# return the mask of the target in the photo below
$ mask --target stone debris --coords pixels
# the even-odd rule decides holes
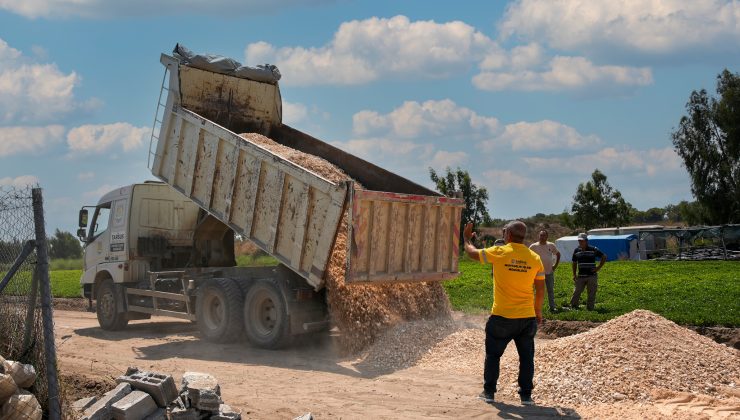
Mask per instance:
[[[35,396],[26,390],[32,387],[36,379],[36,373],[34,367],[28,364],[24,364],[16,361],[7,360],[0,355],[0,419],[39,420],[42,418],[42,410],[38,401]]]
[[[20,390],[15,394],[4,404],[0,410],[0,418],[4,419],[23,420],[40,420],[42,417],[42,411],[40,405],[34,395],[24,390]]]
[[[130,384],[126,383],[120,383],[112,390],[106,393],[87,409],[84,412],[80,420],[108,420],[112,418],[111,409],[112,405],[127,395],[132,391]]]
[[[125,382],[129,383],[133,389],[143,391],[151,395],[159,407],[164,407],[178,396],[177,388],[171,375],[164,375],[151,372],[141,371],[133,367],[129,367],[125,375],[119,377],[115,380],[120,383]]]
[[[338,337],[340,349],[347,353],[356,353],[369,347],[385,330],[408,321],[427,319],[450,318],[450,307],[446,293],[440,282],[423,282],[412,284],[391,284],[347,285],[345,281],[348,223],[345,215],[339,228],[326,270],[326,281],[327,299],[331,320],[341,333]],[[255,133],[244,133],[239,135],[252,143],[256,144],[333,182],[355,181],[355,188],[364,188],[339,168],[322,158],[302,152],[280,144],[262,135]]]
[[[142,391],[134,390],[123,398],[112,405],[112,416],[114,420],[135,420],[142,419],[155,412],[158,408],[152,397],[147,393]]]
[[[203,419],[226,420],[241,420],[241,413],[222,402],[220,386],[215,378],[207,373],[185,372],[183,376],[179,392],[171,375],[141,371],[134,367],[130,367],[125,374],[117,378],[118,386],[105,394],[97,400],[93,397],[81,399],[72,404],[78,413],[82,412],[81,419],[88,420],[131,420],[135,419],[158,420],[199,420]]]
[[[183,376],[182,380],[181,393],[184,401],[189,401],[188,407],[193,407],[201,410],[217,412],[220,406],[223,402],[220,397],[220,388],[216,379],[209,374],[196,372],[186,372]]]

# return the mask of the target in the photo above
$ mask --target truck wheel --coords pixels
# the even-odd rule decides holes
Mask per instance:
[[[128,320],[125,312],[119,312],[119,308],[123,305],[115,292],[114,284],[112,279],[105,279],[101,283],[97,292],[96,301],[96,309],[97,317],[100,327],[105,330],[114,331],[123,329],[127,325]]]
[[[221,343],[233,342],[239,340],[243,327],[242,308],[243,302],[241,290],[233,280],[221,278],[207,280],[198,290],[196,300],[196,324],[200,332],[206,340]]]
[[[244,308],[244,321],[246,336],[251,343],[262,348],[273,349],[281,347],[287,343],[289,336],[289,321],[287,311],[287,306],[278,285],[273,280],[260,280],[251,286],[245,299]]]

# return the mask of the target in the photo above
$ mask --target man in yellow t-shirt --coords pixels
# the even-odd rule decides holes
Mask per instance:
[[[500,359],[510,341],[514,340],[520,360],[518,381],[520,398],[523,405],[533,405],[532,396],[534,369],[534,339],[537,329],[537,324],[542,322],[542,309],[544,298],[544,267],[538,254],[531,250],[523,243],[526,232],[526,225],[520,221],[512,221],[507,224],[504,231],[505,245],[479,249],[471,243],[475,234],[472,230],[472,224],[468,223],[464,228],[465,250],[469,257],[484,264],[492,264],[494,289],[492,311],[486,325],[484,376],[484,390],[478,397],[489,403],[493,402],[499,373]]]

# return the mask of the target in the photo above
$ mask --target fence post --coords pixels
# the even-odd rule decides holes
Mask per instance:
[[[33,188],[32,192],[35,232],[35,238],[37,249],[37,268],[39,272],[41,303],[43,324],[44,349],[48,387],[48,405],[49,409],[48,418],[52,420],[61,420],[61,408],[57,375],[56,352],[53,326],[53,314],[49,273],[49,266],[45,228],[42,193],[41,188]]]
[[[24,353],[28,352],[32,344],[32,340],[33,328],[35,324],[36,304],[39,286],[40,268],[38,264],[37,264],[32,275],[32,279],[31,288],[29,296],[24,335],[23,344],[22,348]]]

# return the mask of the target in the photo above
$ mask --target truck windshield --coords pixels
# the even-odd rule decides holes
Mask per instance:
[[[110,203],[100,205],[100,206],[96,208],[95,213],[93,217],[92,228],[92,239],[96,238],[108,228],[109,217],[110,211]]]

